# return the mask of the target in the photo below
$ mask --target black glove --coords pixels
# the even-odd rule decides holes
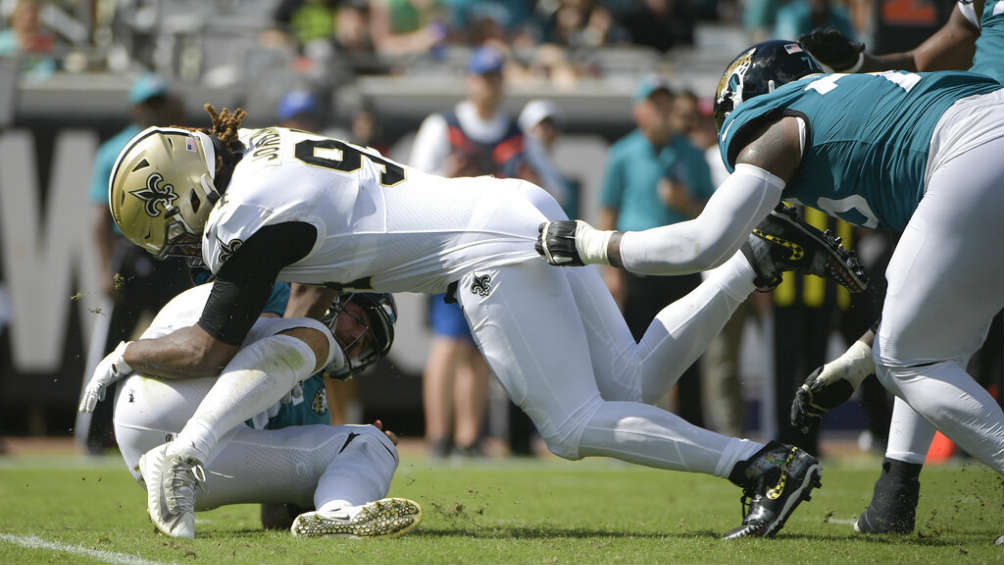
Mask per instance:
[[[836,29],[828,27],[824,28],[816,28],[806,34],[801,35],[798,40],[801,45],[808,50],[814,58],[838,72],[842,72],[852,68],[856,65],[865,47],[863,43],[849,39]]]
[[[540,224],[538,228],[538,236],[535,248],[540,255],[544,256],[549,264],[557,266],[583,266],[584,264],[577,250],[575,237],[577,222],[570,220],[552,221]]]
[[[838,379],[831,383],[825,384],[818,378],[824,367],[820,366],[807,376],[804,382],[797,390],[791,406],[790,417],[791,424],[804,434],[808,434],[811,430],[819,425],[825,413],[848,400],[854,392],[854,388],[849,381],[842,378]]]

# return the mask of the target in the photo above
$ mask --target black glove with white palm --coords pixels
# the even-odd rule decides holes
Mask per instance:
[[[586,264],[612,264],[619,267],[619,262],[608,256],[608,245],[612,237],[619,232],[596,229],[583,220],[561,220],[542,223],[538,228],[538,236],[535,246],[536,251],[546,259],[549,264],[556,266],[582,266]]]
[[[802,35],[798,39],[799,43],[828,71],[854,73],[860,69],[864,61],[864,44],[849,38],[836,29],[829,27],[817,27],[810,32]]]
[[[863,380],[875,371],[871,348],[866,342],[858,340],[847,351],[838,358],[817,368],[807,376],[804,382],[796,391],[791,407],[790,418],[791,424],[805,434],[818,426],[827,412],[848,400]]]

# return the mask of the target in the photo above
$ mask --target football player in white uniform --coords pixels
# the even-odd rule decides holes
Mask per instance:
[[[196,503],[170,524],[170,534],[184,538],[194,535],[193,510],[208,510],[222,505],[254,502],[318,509],[300,514],[292,521],[291,532],[299,536],[334,535],[372,536],[399,535],[415,527],[421,521],[421,506],[407,499],[385,498],[399,458],[393,441],[376,426],[296,425],[292,423],[317,420],[298,413],[316,409],[304,400],[297,382],[282,400],[220,436],[214,456],[203,465],[192,465],[179,489],[200,488],[199,497],[186,497],[181,501],[156,498],[157,505]],[[307,378],[315,367],[311,355],[289,355],[303,338],[327,341],[330,354],[325,363],[325,374],[339,379],[382,357],[389,350],[396,313],[390,295],[352,293],[340,296],[329,311],[327,326],[313,319],[261,317],[252,326],[241,347],[248,353],[267,354],[270,345],[284,342],[292,346],[281,359],[262,356],[257,364],[246,364],[245,371],[284,372],[289,368],[298,380]],[[135,372],[118,388],[113,419],[117,443],[130,473],[153,494],[159,493],[157,471],[149,469],[155,459],[162,457],[164,443],[178,434],[213,388],[216,378],[181,379],[148,377]],[[206,284],[184,291],[164,306],[140,339],[152,339],[196,323],[208,299],[213,285]],[[89,412],[108,385],[107,381],[88,386],[81,409]],[[118,362],[118,373],[125,376],[130,369]],[[236,369],[224,368],[222,379]]]
[[[197,324],[155,339],[134,341],[123,346],[119,357],[141,373],[211,376],[239,361],[235,354],[261,308],[274,280],[312,284],[318,305],[330,299],[322,289],[437,293],[448,291],[461,304],[477,343],[512,400],[529,415],[552,452],[562,457],[607,456],[659,468],[706,473],[729,479],[755,499],[742,524],[727,537],[772,536],[819,481],[819,461],[795,447],[726,437],[697,427],[651,404],[663,396],[755,286],[754,279],[797,267],[824,274],[835,256],[837,278],[852,278],[856,266],[831,239],[808,236],[800,243],[805,255],[790,254],[786,247],[751,235],[751,259],[738,252],[723,261],[693,293],[662,310],[640,343],[634,340],[596,269],[553,270],[534,250],[538,225],[550,219],[567,218],[556,201],[541,188],[524,181],[484,177],[447,179],[396,164],[373,150],[299,131],[280,128],[238,130],[243,111],[218,113],[207,107],[214,119],[211,131],[153,127],[137,135],[122,152],[111,178],[110,208],[125,236],[156,255],[200,256],[216,276],[209,300]],[[204,403],[174,441],[162,447],[160,497],[179,501],[195,493],[174,485],[216,452],[219,435],[245,419],[252,403],[227,401],[230,386],[254,387],[256,399],[282,393],[266,379],[224,383],[222,376],[210,395],[222,388],[218,409]],[[168,532],[179,511],[178,506],[149,508],[158,528]],[[767,222],[791,223],[782,215]]]

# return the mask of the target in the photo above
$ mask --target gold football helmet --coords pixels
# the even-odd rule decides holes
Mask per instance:
[[[220,197],[214,183],[216,154],[212,138],[204,133],[186,129],[152,126],[135,135],[120,153],[113,167],[109,181],[109,205],[113,219],[125,237],[159,258],[173,256],[201,258],[201,237],[211,210]]]

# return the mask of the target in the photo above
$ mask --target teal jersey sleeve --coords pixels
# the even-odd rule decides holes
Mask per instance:
[[[282,316],[284,312],[290,295],[290,287],[289,283],[281,282],[276,282],[273,286],[272,291],[262,311],[272,313]]]
[[[782,86],[773,92],[741,103],[726,119],[719,134],[720,150],[729,172],[733,171],[737,154],[745,144],[744,133],[764,120],[776,120],[783,116],[801,116],[807,122],[806,143],[800,167],[785,189],[783,199],[794,199],[856,225],[902,231],[921,198],[931,135],[942,114],[959,99],[1000,89],[1001,85],[989,78],[966,72],[911,73],[900,71],[886,71],[881,73],[812,75]]]
[[[319,424],[330,424],[330,416],[326,393],[322,376],[319,372],[302,382],[303,395],[301,401],[282,405],[278,413],[269,419],[266,429],[278,429],[290,426],[312,425]]]
[[[980,34],[976,41],[972,67],[968,70],[994,78],[999,83],[1004,84],[1004,0],[986,0],[980,22]]]

